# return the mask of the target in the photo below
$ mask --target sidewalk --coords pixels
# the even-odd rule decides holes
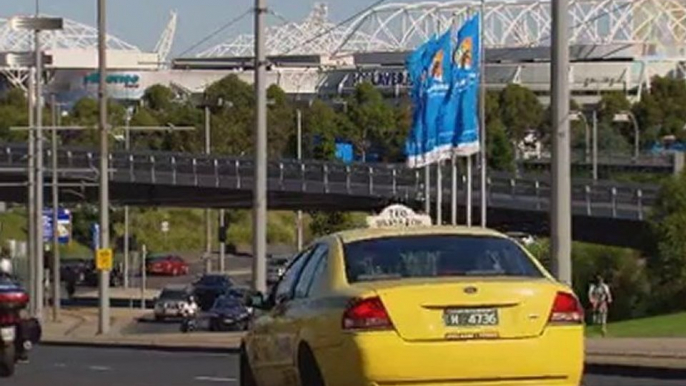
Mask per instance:
[[[588,338],[586,342],[586,360],[587,364],[626,366],[654,367],[686,370],[686,338]]]
[[[111,308],[111,324],[110,333],[103,335],[97,335],[98,313],[97,308],[70,308],[62,311],[61,322],[53,324],[48,317],[44,326],[43,342],[49,344],[135,347],[145,348],[197,350],[202,351],[230,351],[239,348],[242,333],[213,333],[199,331],[185,334],[178,331],[177,324],[159,324],[150,322],[151,310]],[[586,342],[586,365],[645,367],[653,368],[686,370],[686,338],[588,338]]]
[[[111,320],[109,333],[102,335],[98,335],[98,310],[92,308],[62,310],[60,322],[56,323],[47,318],[44,324],[42,342],[46,344],[101,346],[112,346],[170,349],[200,350],[204,351],[235,350],[240,346],[241,333],[213,333],[205,332],[181,333],[176,326],[172,331],[154,332],[136,331],[136,326],[140,324],[139,320],[151,314],[151,310],[120,309],[112,308],[110,312]]]

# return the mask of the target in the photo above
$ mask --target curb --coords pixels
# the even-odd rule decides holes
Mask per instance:
[[[216,347],[197,345],[163,345],[152,343],[137,343],[115,342],[97,342],[75,341],[46,340],[40,342],[37,346],[58,347],[93,348],[114,349],[123,349],[170,352],[185,352],[206,353],[229,354],[235,354],[239,352],[239,347]]]
[[[630,378],[647,378],[663,380],[681,380],[686,379],[686,368],[676,368],[657,365],[639,364],[627,365],[623,364],[601,363],[594,363],[584,362],[584,372],[588,374],[620,376]]]

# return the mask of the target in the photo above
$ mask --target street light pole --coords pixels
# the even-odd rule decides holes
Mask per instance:
[[[592,177],[595,182],[598,178],[598,126],[597,111],[593,109],[592,118],[593,122],[592,123]]]
[[[487,227],[487,171],[488,164],[487,157],[487,132],[485,114],[486,94],[485,35],[485,1],[481,0],[480,7],[480,51],[479,55],[480,59],[480,101],[479,105],[480,123],[480,152],[479,156],[480,162],[480,209],[481,219],[480,224],[483,228]]]
[[[100,161],[100,249],[109,249],[109,179],[108,138],[107,102],[106,79],[107,68],[106,59],[106,0],[98,0],[97,6],[98,20],[98,46],[99,80],[98,94],[99,100]],[[109,294],[109,270],[99,270],[99,315],[98,334],[105,334],[109,332],[110,325]]]
[[[553,256],[553,271],[557,279],[562,282],[571,285],[572,275],[571,268],[571,177],[569,127],[570,116],[569,111],[569,53],[568,36],[569,0],[558,0],[552,2],[552,33],[551,56],[552,60],[551,73],[552,86],[551,90],[552,98],[551,102],[553,130],[551,220],[551,256]]]
[[[219,270],[221,274],[225,273],[225,266],[226,238],[225,240],[226,235],[225,210],[220,208],[219,215],[219,228],[222,233],[220,240],[219,251]]]
[[[210,257],[212,252],[212,226],[211,211],[209,208],[205,210],[205,229],[206,233],[205,248],[206,257],[205,266],[205,272],[209,273],[211,269],[211,261]],[[204,126],[205,152],[208,156],[211,152],[211,114],[210,107],[205,97],[204,116]]]
[[[297,115],[297,157],[298,161],[302,161],[302,113],[300,109],[297,109],[296,113]],[[297,217],[296,222],[297,222],[296,227],[297,232],[296,237],[297,250],[301,251],[303,247],[303,215],[302,210],[298,210],[296,214]]]
[[[266,292],[266,241],[267,235],[266,228],[267,206],[267,116],[266,112],[267,102],[266,86],[265,17],[267,11],[266,0],[255,0],[255,75],[256,113],[255,154],[255,168],[253,200],[253,286],[256,291]]]
[[[124,256],[124,288],[129,289],[129,278],[130,256],[130,219],[129,206],[125,204],[124,209]],[[128,152],[130,149],[130,132],[131,110],[127,110],[127,113],[125,119],[125,150]]]
[[[61,294],[60,293],[61,278],[60,277],[60,266],[59,233],[58,227],[59,199],[58,174],[58,134],[56,128],[53,127],[51,134],[52,144],[52,160],[51,164],[52,174],[52,229],[53,233],[52,237],[53,251],[53,271],[52,282],[53,286],[52,295],[52,312],[53,321],[59,320]],[[52,94],[51,99],[52,121],[52,126],[56,126],[58,114],[55,95]]]

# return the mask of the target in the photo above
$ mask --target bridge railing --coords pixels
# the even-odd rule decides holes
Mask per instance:
[[[402,198],[408,200],[424,200],[424,171],[411,169],[395,164],[371,164],[355,163],[349,164],[317,161],[273,160],[268,162],[268,177],[276,189],[356,195]],[[231,179],[232,188],[251,189],[254,164],[251,158],[199,156],[175,153],[149,152],[112,152],[110,156],[111,174],[131,182],[161,184],[226,187]],[[654,204],[657,194],[657,187],[648,185],[602,181],[576,180],[572,186],[572,200],[590,216],[599,210],[613,217],[621,217],[620,213],[633,212],[634,218],[643,219],[649,207]],[[489,201],[507,199],[511,206],[519,204],[543,210],[548,209],[551,186],[549,177],[533,176],[521,176],[500,172],[490,172],[487,186]],[[86,150],[60,149],[58,155],[60,169],[98,172],[98,153]],[[0,167],[25,167],[28,162],[26,146],[6,146],[0,154]],[[444,203],[449,202],[451,182],[450,171],[446,166],[443,176]],[[466,176],[461,175],[457,183],[463,202],[466,185]],[[432,195],[436,196],[435,169],[432,175]],[[476,201],[479,196],[476,177],[473,195]]]

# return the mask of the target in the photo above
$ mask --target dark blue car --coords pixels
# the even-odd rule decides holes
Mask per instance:
[[[209,312],[209,327],[210,331],[242,331],[247,329],[248,327],[252,312],[249,308],[244,305],[243,300],[235,296],[225,295],[217,298]]]

